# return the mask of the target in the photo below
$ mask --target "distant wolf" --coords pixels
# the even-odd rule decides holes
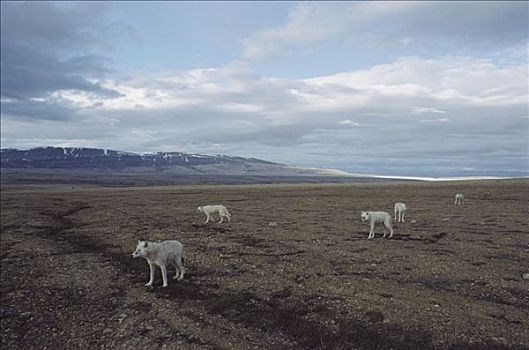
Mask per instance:
[[[375,235],[374,230],[375,224],[382,223],[384,232],[383,239],[387,234],[386,230],[387,228],[390,232],[389,238],[392,238],[393,236],[392,220],[390,215],[386,212],[368,211],[361,211],[361,221],[364,222],[368,221],[370,225],[370,231],[368,239],[372,239]]]
[[[394,204],[394,211],[395,215],[394,219],[398,222],[400,222],[404,223],[405,221],[404,217],[407,210],[407,206],[404,203],[398,202]]]
[[[143,240],[139,240],[136,249],[132,254],[133,258],[141,257],[147,260],[150,268],[150,277],[149,282],[144,286],[152,286],[154,279],[155,265],[159,266],[162,273],[163,283],[163,287],[167,287],[167,265],[173,265],[176,269],[174,279],[181,280],[184,278],[185,269],[183,265],[184,261],[183,256],[183,244],[175,240],[169,240],[158,243],[156,242],[150,242]]]
[[[463,205],[464,199],[464,195],[461,193],[457,193],[455,196],[455,200],[454,205]]]
[[[230,223],[231,221],[231,215],[228,211],[226,207],[223,205],[209,205],[205,206],[199,206],[197,209],[198,211],[203,213],[206,215],[206,219],[205,223],[207,224],[210,220],[214,221],[212,217],[210,217],[214,214],[218,213],[220,219],[219,223],[222,223],[224,218],[227,218]]]

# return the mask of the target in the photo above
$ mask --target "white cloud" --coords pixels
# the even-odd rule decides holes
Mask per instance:
[[[294,50],[307,49],[337,35],[342,34],[366,23],[404,10],[412,4],[400,2],[334,3],[301,2],[289,13],[287,21],[284,25],[259,31],[243,41],[243,56],[248,59],[259,59],[271,55],[290,53]]]
[[[413,112],[418,113],[435,113],[444,114],[447,112],[435,108],[427,107],[415,107],[413,110]]]
[[[360,126],[360,124],[356,122],[349,119],[345,119],[338,122],[338,125],[350,126],[354,127],[355,126]]]
[[[528,89],[527,84],[528,69],[526,65],[498,66],[487,60],[464,57],[444,57],[436,60],[410,57],[396,60],[392,63],[379,65],[364,69],[301,80],[260,77],[243,65],[229,65],[224,67],[197,69],[179,72],[168,72],[145,76],[139,76],[126,80],[108,80],[96,82],[102,86],[118,92],[118,96],[102,98],[97,94],[76,90],[59,90],[49,96],[49,101],[58,100],[74,108],[104,111],[109,113],[139,109],[141,113],[190,110],[208,110],[212,117],[217,114],[247,115],[264,123],[284,124],[326,121],[343,125],[354,121],[338,116],[344,113],[377,116],[409,116],[426,114],[451,114],[470,109],[494,108],[526,105]],[[453,118],[464,118],[463,114]],[[355,123],[361,123],[355,116]]]
[[[462,118],[479,110],[489,114],[489,108],[522,108],[527,102],[527,65],[499,66],[486,60],[463,57],[444,57],[436,60],[410,57],[399,59],[389,64],[377,65],[366,69],[300,80],[259,77],[245,65],[234,64],[223,67],[196,69],[178,72],[168,72],[118,81],[110,80],[98,82],[101,86],[119,92],[118,96],[111,98],[102,98],[97,94],[76,90],[60,90],[49,96],[50,101],[59,101],[79,110],[90,110],[114,114],[129,111],[142,114],[163,115],[171,114],[176,118],[192,111],[203,111],[202,120],[219,116],[236,120],[246,120],[257,125],[328,124],[355,125],[367,117],[411,117],[427,114],[451,114],[446,119]],[[354,120],[342,118],[344,113],[355,116]],[[441,119],[429,118],[419,120]]]
[[[528,69],[527,64],[501,66],[494,64],[491,60],[466,57],[456,57],[446,56],[436,59],[423,59],[416,57],[409,57],[401,58],[390,64],[377,65],[367,69],[314,78],[305,80],[309,84],[317,86],[330,86],[357,89],[379,95],[424,98],[431,98],[444,103],[454,99],[462,103],[495,105],[524,103],[527,96],[527,83]]]
[[[443,123],[448,122],[451,120],[447,118],[441,118],[439,119],[422,119],[419,121],[424,122],[441,122]]]
[[[298,3],[290,12],[284,24],[255,32],[243,41],[243,56],[247,59],[261,59],[269,56],[291,54],[297,52],[309,52],[322,43],[337,38],[357,49],[370,48],[388,49],[426,46],[431,47],[453,49],[457,41],[462,48],[471,47],[490,51],[491,43],[504,48],[526,41],[528,4],[523,2],[423,2],[394,1],[388,2],[370,1],[368,2],[308,2]]]

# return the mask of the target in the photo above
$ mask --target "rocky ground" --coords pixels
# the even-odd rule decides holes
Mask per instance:
[[[1,319],[2,349],[103,348],[228,349],[529,349],[529,280],[522,276],[529,271],[529,180],[448,183],[406,183],[334,185],[207,186],[130,188],[120,189],[49,186],[3,186],[1,197]],[[152,239],[178,239],[185,245],[188,271],[183,281],[170,280],[168,288],[161,288],[161,277],[158,271],[154,288],[143,287],[148,279],[148,263],[131,257],[138,238]],[[410,207],[407,223],[396,224],[394,240],[382,239],[380,227],[374,240],[367,240],[368,226],[359,220],[361,210],[391,210],[395,201],[403,201]],[[234,215],[231,223],[203,225],[204,218],[196,210],[197,205],[224,203]],[[455,192],[463,192],[467,200],[462,208],[452,205]]]

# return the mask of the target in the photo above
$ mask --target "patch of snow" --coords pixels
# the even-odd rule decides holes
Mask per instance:
[[[513,177],[482,176],[473,176],[451,177],[432,177],[410,176],[399,176],[377,175],[369,174],[351,173],[336,169],[311,168],[307,167],[300,167],[290,166],[290,168],[295,169],[315,171],[321,175],[338,176],[355,177],[372,178],[385,179],[408,180],[429,181],[433,182],[438,181],[454,181],[477,180],[486,180],[509,179]]]
[[[488,180],[509,179],[513,177],[507,177],[485,176],[474,176],[452,177],[424,177],[402,176],[391,176],[369,175],[378,178],[394,179],[411,180],[415,180],[435,182],[438,181],[456,181],[479,180]]]
[[[438,181],[455,181],[478,180],[493,180],[512,179],[518,177],[511,177],[489,176],[470,176],[448,177],[435,177],[413,176],[397,176],[379,175],[357,174],[350,174],[356,176],[371,177],[385,179],[393,179],[410,180],[429,181],[433,182]]]
[[[117,154],[120,155],[125,155],[134,156],[137,154],[130,152],[117,151]]]

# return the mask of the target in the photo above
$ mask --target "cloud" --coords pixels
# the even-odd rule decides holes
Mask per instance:
[[[243,42],[243,56],[248,59],[259,59],[271,55],[290,53],[295,50],[301,50],[310,48],[334,36],[345,33],[357,25],[359,26],[368,21],[379,17],[383,17],[388,8],[396,9],[407,6],[404,3],[386,3],[386,9],[375,3],[371,4],[361,3],[352,4],[342,3],[325,4],[321,3],[298,3],[290,13],[284,25],[259,31],[253,34]]]
[[[375,96],[380,95],[388,98],[392,96],[417,98],[417,101],[431,99],[439,105],[430,105],[429,109],[445,110],[448,105],[444,102],[457,100],[466,104],[473,104],[496,105],[501,104],[524,103],[528,87],[523,82],[528,73],[528,69],[526,63],[504,66],[496,64],[490,60],[465,57],[444,56],[436,59],[423,59],[416,57],[403,57],[389,64],[376,65],[366,69],[304,80],[310,84],[316,86],[332,86],[345,88],[349,87],[368,92]]]
[[[491,47],[505,48],[527,41],[528,15],[528,4],[524,2],[374,2],[348,2],[318,3],[310,2],[298,3],[290,12],[284,24],[255,32],[243,41],[243,57],[252,60],[259,60],[270,56],[309,52],[325,42],[337,40],[358,50],[367,48],[390,51],[397,49],[413,48],[417,50],[426,47],[430,50],[452,50],[459,48],[490,51]]]
[[[448,122],[451,120],[447,118],[440,118],[438,119],[422,119],[418,121],[425,122],[441,122],[443,123]]]
[[[349,119],[345,119],[338,122],[338,125],[353,126],[360,126],[360,124]]]
[[[54,91],[72,89],[96,93],[102,96],[112,96],[112,92],[98,84],[97,79],[110,71],[106,61],[103,57],[91,55],[76,56],[64,58],[60,58],[55,55],[29,47],[15,46],[2,49],[2,96],[20,99],[27,99],[33,97],[46,95]]]
[[[413,112],[418,113],[433,113],[444,114],[448,112],[444,111],[434,108],[428,107],[415,107],[413,110]]]
[[[3,113],[13,116],[17,115],[26,118],[65,119],[68,107],[61,104],[54,94],[63,91],[74,91],[91,94],[100,98],[116,98],[119,94],[114,90],[104,87],[102,83],[104,77],[113,71],[110,58],[101,53],[107,50],[116,39],[128,35],[129,27],[105,20],[105,7],[102,3],[88,5],[84,3],[60,4],[45,2],[2,2],[1,43],[1,68],[2,72],[1,93],[3,100],[8,99],[9,103],[3,103]]]
[[[112,20],[107,16],[108,10],[108,5],[102,2],[90,3],[86,2],[66,3],[40,2],[2,2],[1,6],[2,12],[2,43],[8,46],[23,44],[28,45],[49,51],[51,46],[55,52],[68,52],[79,49],[87,49],[108,50],[125,37],[132,37],[136,34],[132,27],[124,23]]]

